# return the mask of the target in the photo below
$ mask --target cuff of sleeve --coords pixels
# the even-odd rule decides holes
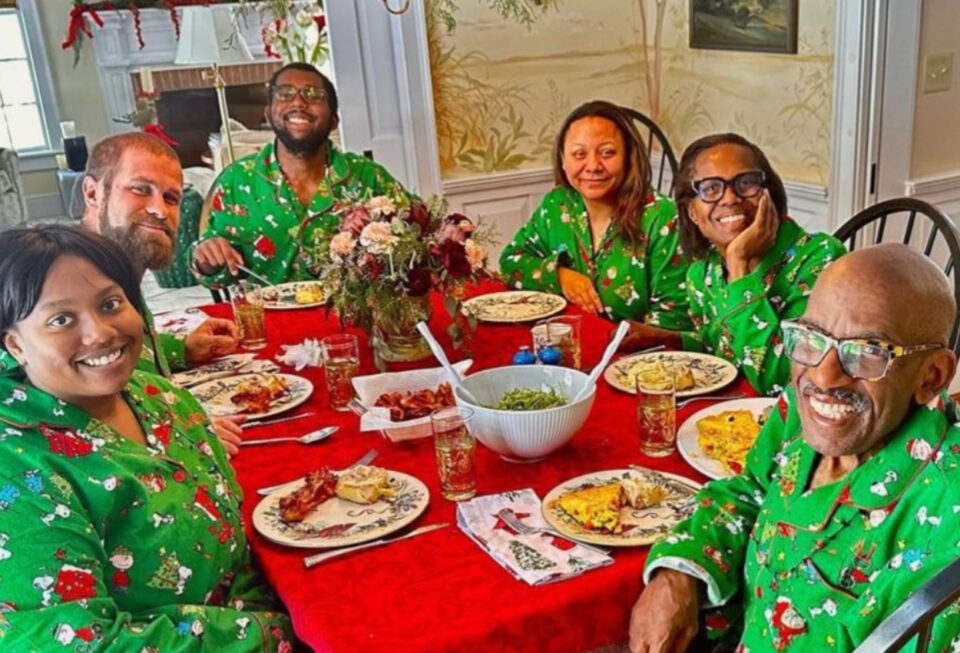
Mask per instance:
[[[163,341],[162,345],[163,353],[169,365],[171,372],[176,372],[183,371],[190,368],[186,358],[186,351],[185,338],[167,334],[165,336],[161,335]]]
[[[763,282],[763,277],[760,267],[749,274],[728,284],[725,292],[717,297],[719,319],[724,320],[732,313],[766,294],[766,288]]]
[[[643,581],[645,585],[649,583],[654,571],[661,568],[670,569],[696,578],[702,581],[707,589],[706,603],[701,608],[710,608],[723,606],[731,597],[723,597],[718,583],[703,567],[688,559],[677,557],[666,556],[657,559],[646,566],[643,573]]]
[[[197,246],[205,239],[201,239],[191,244],[188,254],[188,258],[190,269],[193,274],[202,285],[208,288],[222,288],[229,284],[230,279],[229,270],[224,266],[221,270],[210,275],[206,275],[197,268],[195,255]]]

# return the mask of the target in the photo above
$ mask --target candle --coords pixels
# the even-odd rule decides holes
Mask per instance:
[[[154,89],[152,73],[151,69],[147,67],[142,67],[139,72],[141,84],[141,90],[145,93],[153,93]]]

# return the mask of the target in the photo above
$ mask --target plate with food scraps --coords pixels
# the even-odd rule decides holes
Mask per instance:
[[[753,444],[769,413],[776,406],[777,398],[756,397],[726,401],[706,407],[690,416],[679,428],[677,434],[677,444],[680,454],[691,466],[712,479],[726,478],[739,474],[742,470],[747,452]]]
[[[288,411],[306,402],[313,393],[313,384],[306,378],[289,374],[268,374],[250,373],[214,380],[194,386],[190,390],[211,416],[244,415],[251,419],[262,419]]]
[[[676,385],[676,396],[681,397],[696,396],[713,392],[731,383],[737,377],[737,368],[730,362],[716,356],[695,352],[671,351],[659,351],[631,355],[619,359],[606,368],[604,375],[605,380],[613,387],[624,392],[635,393],[637,376],[642,375],[654,386],[665,376],[673,373]]]
[[[249,353],[244,353],[225,356],[188,370],[171,375],[171,381],[180,386],[185,387],[236,374],[243,368],[249,365],[255,358],[257,354]]]
[[[701,485],[680,476],[648,470],[628,469],[617,469],[590,473],[565,481],[551,490],[542,501],[543,516],[550,526],[568,537],[587,543],[616,547],[627,547],[651,544],[692,513],[695,507],[694,498]]]
[[[253,513],[253,527],[267,539],[279,544],[301,548],[328,548],[352,545],[386,536],[407,526],[423,513],[429,502],[429,490],[419,479],[404,473],[372,466],[358,466],[339,473],[325,468],[310,473],[303,478],[284,485],[260,501]]]
[[[478,321],[493,323],[511,323],[535,321],[557,314],[566,308],[568,302],[563,297],[547,293],[532,291],[504,291],[475,297],[463,302],[463,309],[474,316]]]
[[[324,305],[324,293],[321,283],[314,281],[298,281],[278,284],[274,287],[263,287],[262,292],[265,308],[272,310],[293,310],[317,307]]]

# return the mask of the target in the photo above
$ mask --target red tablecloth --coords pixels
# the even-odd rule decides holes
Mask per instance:
[[[359,433],[357,416],[329,410],[322,370],[310,367],[301,373],[314,383],[318,392],[300,411],[316,411],[315,415],[286,424],[247,429],[247,437],[298,435],[323,425],[338,424],[341,428],[333,437],[317,445],[282,444],[246,449],[233,461],[247,500],[245,508],[248,535],[263,571],[290,611],[297,634],[316,651],[346,653],[370,651],[528,651],[551,652],[582,651],[623,640],[627,635],[630,610],[642,587],[641,574],[648,547],[616,550],[614,565],[556,584],[532,587],[514,579],[456,527],[455,504],[440,496],[432,438],[393,444],[376,433]],[[432,501],[415,526],[449,521],[450,527],[422,536],[328,562],[306,571],[301,560],[310,551],[271,544],[250,527],[256,488],[292,479],[324,464],[338,469],[350,464],[372,447],[380,452],[375,464],[415,475],[429,486]],[[580,432],[561,450],[536,464],[510,464],[481,445],[478,452],[478,494],[485,494],[530,487],[541,497],[562,481],[589,472],[639,464],[706,481],[676,454],[656,460],[639,454],[634,397],[614,390],[601,380],[590,418]],[[307,337],[322,337],[340,329],[334,318],[326,322],[321,309],[267,313],[268,346],[261,355],[273,357],[281,344],[295,344]],[[469,346],[476,370],[508,364],[518,346],[530,343],[530,325],[481,325]],[[583,366],[597,364],[608,339],[611,323],[586,315],[582,333]],[[431,328],[439,335],[449,322],[438,299]],[[375,373],[366,339],[361,333],[362,373]],[[229,317],[229,305],[205,307],[211,315]],[[678,423],[705,404],[695,403],[679,412]],[[467,353],[446,348],[452,361],[464,359]],[[728,390],[751,392],[743,379]]]

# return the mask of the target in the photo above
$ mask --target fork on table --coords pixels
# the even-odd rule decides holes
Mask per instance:
[[[540,527],[528,525],[521,520],[511,508],[504,508],[496,514],[510,527],[519,534],[525,535],[546,534],[572,542],[583,547],[604,555],[610,555],[610,550],[606,548],[588,544],[581,542],[563,534],[549,527]]]
[[[743,398],[745,394],[741,392],[736,394],[728,395],[702,396],[691,397],[677,402],[675,407],[679,409],[684,407],[690,403],[698,401],[711,400],[717,401],[722,400],[731,400]]]
[[[371,449],[363,456],[355,462],[346,468],[347,469],[370,463],[379,453],[375,450]],[[262,496],[266,496],[287,484],[299,479],[292,479],[285,482],[271,486],[259,488],[256,493]]]

